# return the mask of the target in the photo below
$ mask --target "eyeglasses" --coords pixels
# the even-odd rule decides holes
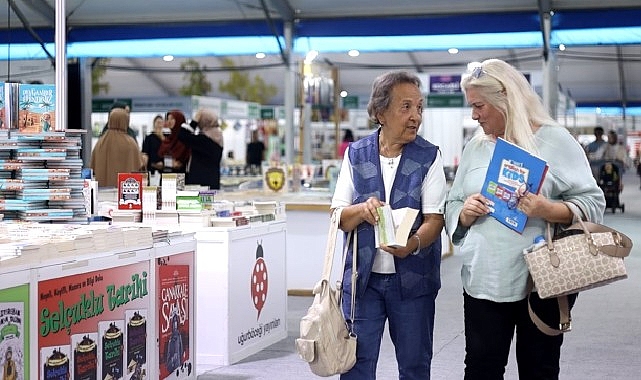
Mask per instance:
[[[508,209],[513,210],[517,208],[519,203],[520,199],[528,194],[532,184],[523,183],[512,193],[507,201],[507,205]]]
[[[473,68],[470,74],[470,76],[476,79],[477,79],[481,78],[484,74],[492,78],[498,82],[501,86],[502,87],[502,91],[505,92],[506,90],[504,83],[498,78],[484,70],[482,66],[478,65]]]

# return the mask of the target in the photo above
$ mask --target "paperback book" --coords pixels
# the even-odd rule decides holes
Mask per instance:
[[[490,200],[490,215],[506,226],[520,233],[523,231],[528,218],[526,214],[519,210],[518,205],[519,197],[529,192],[538,194],[548,169],[546,161],[532,154],[520,147],[503,139],[497,138],[495,149],[487,170],[485,180],[480,193]]]
[[[375,237],[376,247],[383,245],[395,247],[402,247],[406,246],[412,226],[420,210],[407,207],[397,209],[393,209],[387,204],[376,209],[379,217],[377,227],[375,230]]]
[[[142,200],[143,178],[143,173],[118,173],[118,210],[142,210]]]
[[[19,104],[18,119],[19,117],[19,130],[23,133],[37,133],[54,131],[55,117],[55,85],[49,84],[20,84],[18,88]]]

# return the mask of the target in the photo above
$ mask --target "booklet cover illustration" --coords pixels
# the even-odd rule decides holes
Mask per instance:
[[[490,215],[506,226],[520,233],[522,232],[528,219],[527,215],[518,209],[518,201],[520,196],[528,192],[538,193],[548,169],[547,163],[542,159],[530,153],[518,146],[498,137],[494,152],[488,167],[484,183],[480,193],[493,202]]]
[[[71,347],[68,345],[61,345],[63,346],[47,347],[41,347],[41,363],[43,363],[41,371],[41,375],[40,379],[45,380],[66,380],[70,379],[71,372],[70,371],[70,355]]]
[[[147,343],[147,309],[141,310],[128,310],[125,312],[126,330],[125,329],[126,336],[125,343],[126,341],[126,380],[142,380],[146,378],[147,370]]]
[[[94,332],[95,333],[74,334],[71,336],[72,350],[72,371],[74,380],[98,380],[98,375],[97,369],[98,367],[98,357],[97,346],[98,334]]]
[[[190,292],[189,285],[190,281],[188,265],[167,265],[159,267],[159,299],[160,307],[158,312],[159,342],[159,360],[160,368],[159,379],[165,379],[169,378],[174,379],[186,378],[190,375],[192,367],[189,349],[189,322],[189,302]]]
[[[19,103],[19,131],[25,133],[37,133],[54,131],[55,117],[55,85],[45,84],[20,84],[18,89]]]
[[[113,320],[111,321],[101,321],[98,323],[99,333],[99,341],[98,339],[100,360],[99,361],[99,371],[102,380],[115,380],[123,378],[124,374],[124,351],[124,320]]]
[[[24,354],[23,350],[24,346],[24,302],[0,302],[0,366],[2,373],[2,379],[23,380],[25,372]]]

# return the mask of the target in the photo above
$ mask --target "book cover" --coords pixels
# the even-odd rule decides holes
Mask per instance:
[[[189,348],[189,326],[190,322],[189,315],[190,280],[189,273],[189,265],[164,265],[158,267],[159,285],[158,295],[159,299],[158,321],[159,379],[165,379],[175,374],[185,374],[185,366],[191,363]]]
[[[125,338],[126,345],[125,349],[126,353],[126,380],[141,380],[147,377],[147,339],[148,335],[147,312],[146,308],[140,310],[128,310],[125,312],[126,328],[126,340]]]
[[[142,210],[142,200],[143,178],[143,173],[118,173],[118,210]]]
[[[176,210],[176,197],[178,177],[176,173],[162,173],[161,199],[162,203],[161,210]]]
[[[25,324],[24,302],[0,302],[0,351],[2,378],[20,380],[29,379],[25,375],[25,354],[28,355],[24,350],[25,346],[24,335],[25,337]]]
[[[71,366],[74,380],[98,380],[98,374],[97,370],[98,366],[98,359],[97,344],[98,334],[94,332],[89,333],[75,334],[71,334],[71,344],[73,352],[71,356],[72,362]]]
[[[18,116],[19,120],[19,130],[23,133],[37,133],[54,131],[55,127],[55,85],[49,84],[20,84],[18,88],[19,106]]]
[[[40,379],[45,380],[67,380],[71,378],[70,360],[71,346],[69,345],[62,345],[58,346],[52,346],[42,347],[40,351],[41,361],[42,365],[40,373]]]
[[[520,233],[522,232],[528,219],[527,215],[518,209],[518,197],[525,192],[530,192],[538,194],[548,169],[547,163],[542,159],[526,151],[520,147],[498,137],[493,155],[490,161],[481,193],[493,203],[491,207],[490,215],[506,226]]]
[[[99,339],[98,338],[99,367],[99,373],[102,380],[116,380],[124,377],[124,354],[123,350],[124,346],[124,320],[112,320],[108,321],[98,321]]]
[[[377,227],[375,230],[375,236],[376,246],[385,245],[389,246],[404,247],[407,243],[412,226],[420,210],[407,207],[397,209],[393,209],[387,204],[376,209],[379,217]]]

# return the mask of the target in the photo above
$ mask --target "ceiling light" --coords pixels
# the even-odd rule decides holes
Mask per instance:
[[[310,63],[318,56],[319,52],[315,50],[310,50],[306,55],[304,62],[309,64]]]
[[[560,51],[564,51],[566,50],[566,46],[563,44],[559,44],[559,49]]]
[[[360,55],[360,52],[358,50],[354,49],[348,51],[348,55],[351,57],[356,57]]]
[[[174,60],[174,56],[172,55],[166,55],[161,59],[166,62],[170,62]]]
[[[348,95],[347,91],[343,90],[340,92],[340,96],[343,98],[344,98]]]
[[[456,48],[449,48],[448,51],[448,53],[453,54],[458,54],[459,50]]]
[[[255,57],[258,59],[262,59],[266,57],[265,53],[259,52],[260,53],[256,53]]]

